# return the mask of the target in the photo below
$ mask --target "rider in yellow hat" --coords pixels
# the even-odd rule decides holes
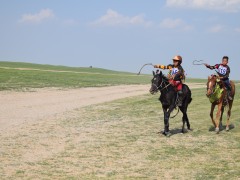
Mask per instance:
[[[178,92],[178,106],[182,106],[182,93],[183,95],[182,88],[182,80],[183,80],[185,76],[184,75],[184,70],[181,65],[182,61],[182,57],[180,55],[176,55],[172,60],[173,60],[173,64],[170,64],[166,66],[164,65],[154,65],[154,68],[167,69],[169,69],[170,70],[168,74],[169,82],[174,86],[175,86]]]

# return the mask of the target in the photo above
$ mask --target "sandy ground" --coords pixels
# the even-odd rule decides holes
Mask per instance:
[[[39,121],[43,119],[49,118],[61,114],[64,116],[64,114],[71,111],[85,106],[107,102],[123,98],[140,95],[147,94],[149,90],[149,85],[124,85],[120,86],[107,87],[95,88],[91,88],[71,89],[63,90],[46,88],[48,89],[36,89],[32,92],[20,92],[4,91],[0,92],[1,105],[0,106],[0,133],[10,130],[11,128],[15,128],[19,125],[30,124],[28,123]],[[190,88],[199,88],[204,87],[204,84],[189,84]]]

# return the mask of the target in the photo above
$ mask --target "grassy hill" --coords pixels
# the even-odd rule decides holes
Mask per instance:
[[[110,86],[117,85],[140,84],[150,84],[152,76],[151,74],[147,75],[141,75],[139,76],[133,73],[125,72],[114,71],[105,69],[98,68],[82,67],[71,67],[61,66],[47,65],[27,63],[17,62],[12,62],[0,61],[0,90],[25,90],[31,88],[42,88],[46,87],[67,88],[95,87]],[[206,83],[206,79],[199,79],[187,78],[185,83]],[[136,68],[136,73],[138,70]]]
[[[53,87],[66,88],[94,87],[109,86],[115,85],[132,84],[144,84],[149,83],[151,79],[151,75],[143,75],[139,76],[135,74],[131,73],[114,71],[104,69],[96,68],[70,67],[62,66],[44,65],[27,63],[13,62],[0,62],[0,90],[20,89],[33,88]]]

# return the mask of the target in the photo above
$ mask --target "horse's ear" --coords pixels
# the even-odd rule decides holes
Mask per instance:
[[[155,76],[155,71],[151,71],[153,72],[153,76]]]
[[[159,75],[162,76],[162,71],[160,71]]]

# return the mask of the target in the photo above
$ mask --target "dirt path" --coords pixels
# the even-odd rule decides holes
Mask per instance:
[[[93,88],[71,89],[67,90],[47,89],[39,89],[34,92],[14,92],[6,91],[0,92],[1,105],[0,106],[0,133],[6,131],[10,128],[15,127],[19,125],[26,124],[48,118],[59,114],[63,114],[72,110],[86,106],[101,103],[112,101],[118,99],[146,94],[147,94],[149,89],[149,85],[125,85],[119,86],[97,88]],[[200,88],[204,86],[201,84],[189,84],[190,88]]]

